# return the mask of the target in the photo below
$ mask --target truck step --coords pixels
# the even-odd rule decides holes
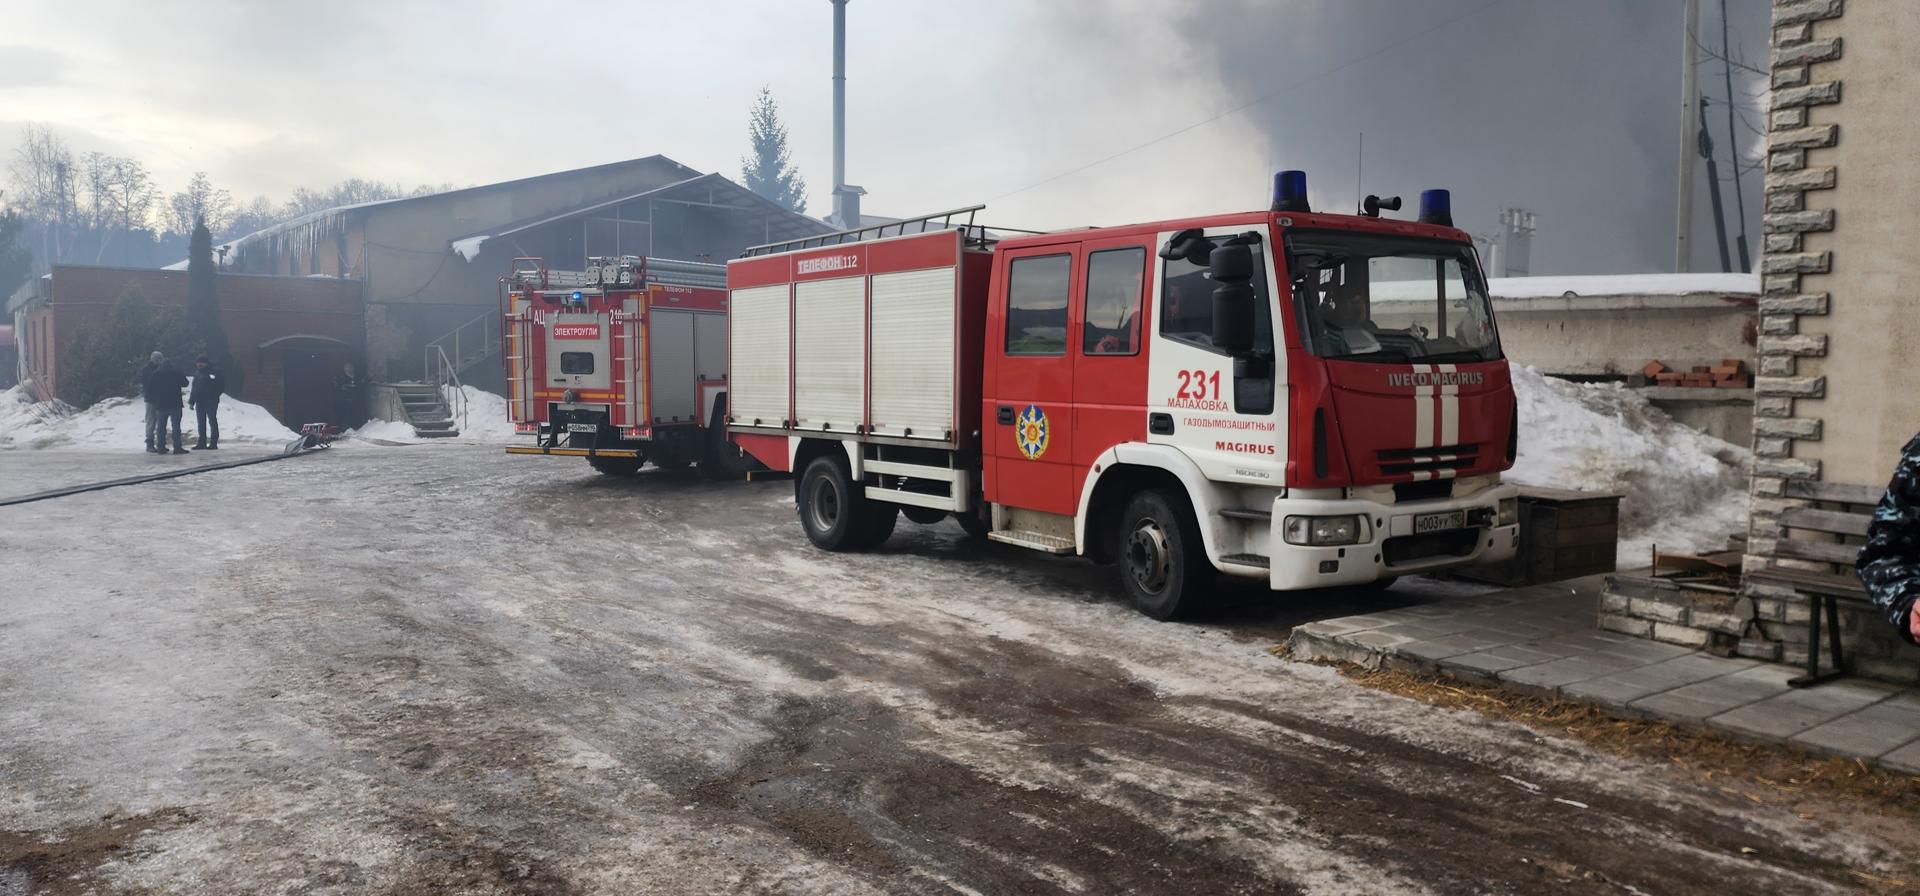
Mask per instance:
[[[1224,563],[1263,568],[1270,568],[1270,560],[1268,556],[1246,553],[1223,555],[1220,560]]]
[[[1270,511],[1250,510],[1231,508],[1220,510],[1220,515],[1227,518],[1252,521],[1271,522],[1272,515]]]
[[[1075,545],[1072,539],[1049,535],[1037,532],[1008,530],[991,532],[986,536],[990,540],[1054,554],[1072,554],[1075,550]]]

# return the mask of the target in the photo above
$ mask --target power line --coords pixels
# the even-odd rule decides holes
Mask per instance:
[[[1027,191],[1145,149],[1266,102],[1282,94],[1367,61],[1470,18],[1475,17],[1506,0],[1492,0],[1470,11],[1439,23],[1427,29],[1326,70],[1292,82],[1225,111],[1099,159],[985,200],[991,202]]]

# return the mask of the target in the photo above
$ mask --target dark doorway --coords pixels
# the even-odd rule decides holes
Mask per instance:
[[[337,382],[344,366],[353,359],[347,352],[292,348],[283,352],[283,421],[291,428],[297,429],[306,423],[327,422],[350,428],[363,423],[355,389],[346,402],[339,401],[341,393]]]

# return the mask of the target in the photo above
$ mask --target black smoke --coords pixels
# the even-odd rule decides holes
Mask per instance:
[[[1521,206],[1539,215],[1531,262],[1535,275],[1672,270],[1682,34],[1680,3],[1667,0],[1461,0],[1300,2],[1219,0],[1166,6],[1193,67],[1216,81],[1218,96],[1195,95],[1195,112],[1228,108],[1280,91],[1240,114],[1261,127],[1277,167],[1307,169],[1315,202],[1325,210],[1354,210],[1357,139],[1364,132],[1364,193],[1405,195],[1410,210],[1421,189],[1445,186],[1453,191],[1456,223],[1476,235],[1496,232],[1499,208]],[[1770,10],[1764,0],[1730,0],[1728,16],[1733,48],[1751,65],[1766,68]],[[1699,69],[1700,89],[1714,99],[1710,116],[1731,231],[1735,226],[1720,61],[1706,58]],[[1737,70],[1734,89],[1745,120],[1734,128],[1750,158],[1760,152],[1753,128],[1764,128],[1764,79]],[[1718,270],[1702,164],[1697,183],[1695,270]],[[1760,171],[1745,175],[1748,232],[1757,251],[1761,197]],[[1703,0],[1700,42],[1719,51],[1719,2]]]

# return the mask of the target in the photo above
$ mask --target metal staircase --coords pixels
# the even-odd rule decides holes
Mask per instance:
[[[502,315],[497,311],[490,311],[470,320],[426,345],[423,381],[434,382],[438,373],[438,366],[443,360],[451,367],[454,374],[463,373],[500,351],[502,342]]]
[[[391,385],[399,398],[409,424],[418,438],[447,438],[459,435],[454,407],[449,406],[445,391],[436,382],[422,383],[400,383]]]

